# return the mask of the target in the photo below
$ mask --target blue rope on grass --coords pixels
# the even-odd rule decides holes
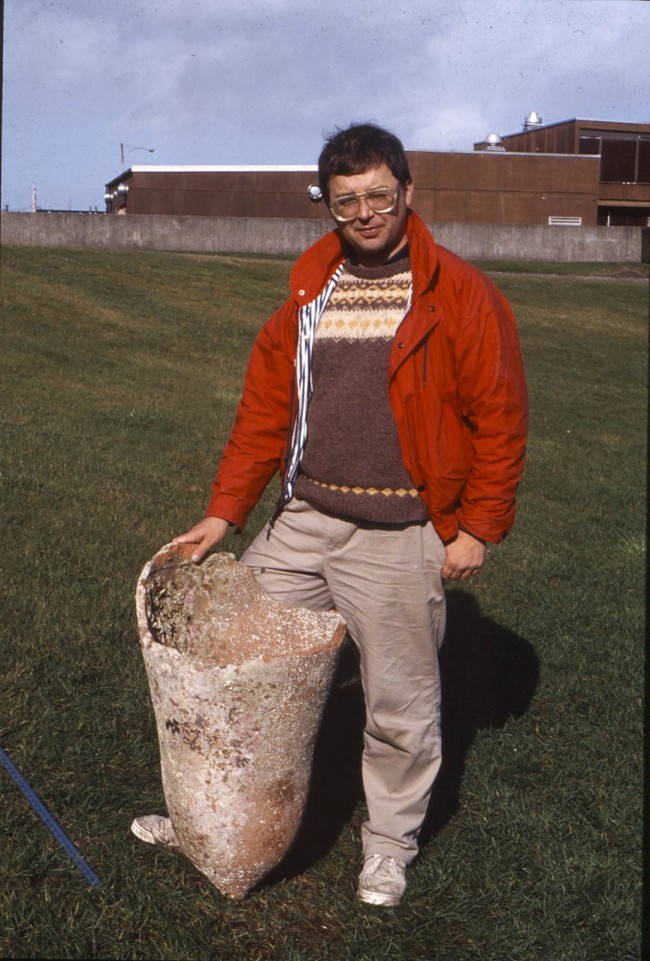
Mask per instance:
[[[48,810],[23,777],[0,745],[0,761],[7,772],[17,785],[32,807],[41,818],[51,833],[68,854],[75,865],[94,888],[102,888],[102,883],[81,855],[77,849]]]

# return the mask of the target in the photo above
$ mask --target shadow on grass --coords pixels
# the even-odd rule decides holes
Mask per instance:
[[[525,714],[533,698],[539,678],[539,662],[533,647],[528,641],[489,618],[482,616],[478,603],[472,595],[460,590],[447,591],[447,628],[440,656],[442,687],[441,721],[443,748],[443,762],[434,786],[428,812],[421,836],[421,847],[445,826],[460,807],[460,790],[467,756],[478,731],[491,728],[502,728],[510,718],[518,718]]]
[[[421,847],[446,825],[459,808],[461,785],[467,755],[479,729],[503,727],[509,718],[522,716],[526,712],[536,689],[539,673],[538,659],[530,643],[482,614],[474,596],[459,590],[447,592],[447,630],[441,651],[443,764],[435,784],[421,839]],[[363,797],[361,777],[361,757],[365,711],[358,673],[358,661],[354,644],[346,640],[316,745],[310,789],[304,818],[296,838],[284,861],[262,881],[264,887],[302,873],[332,848]]]

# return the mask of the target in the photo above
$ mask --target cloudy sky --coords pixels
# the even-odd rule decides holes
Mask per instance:
[[[548,123],[574,118],[650,122],[649,3],[642,0],[345,0],[40,0],[5,0],[2,168],[1,202],[11,210],[30,209],[34,183],[39,207],[103,210],[104,184],[120,172],[120,144],[124,144],[126,164],[315,164],[324,133],[353,121],[375,120],[395,131],[408,149],[468,151],[489,133],[515,133],[533,109]]]

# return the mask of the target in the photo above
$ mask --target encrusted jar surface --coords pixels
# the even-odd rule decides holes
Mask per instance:
[[[240,898],[281,860],[297,833],[306,799],[316,734],[332,680],[345,626],[337,612],[322,613],[284,606],[270,599],[258,586],[253,573],[228,554],[213,554],[199,566],[186,559],[187,547],[169,545],[145,566],[138,583],[136,598],[138,625],[158,731],[163,787],[169,813],[183,852],[224,895]]]

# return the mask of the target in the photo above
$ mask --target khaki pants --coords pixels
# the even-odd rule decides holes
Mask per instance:
[[[366,706],[362,775],[369,817],[362,829],[364,857],[380,853],[408,864],[416,854],[418,836],[441,759],[438,649],[444,633],[445,603],[440,571],[444,561],[444,548],[431,523],[394,527],[379,527],[324,515],[296,498],[285,507],[268,536],[265,528],[241,558],[242,563],[253,568],[261,587],[275,599],[286,604],[318,610],[337,609],[360,652],[360,668]]]

